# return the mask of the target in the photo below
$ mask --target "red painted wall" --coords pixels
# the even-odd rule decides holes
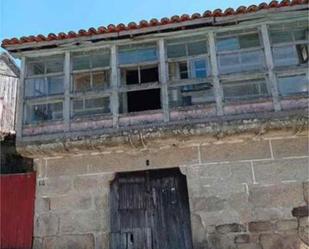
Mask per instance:
[[[0,249],[31,249],[32,244],[33,226],[34,205],[35,195],[36,176],[35,172],[30,172],[32,173],[0,175],[0,188],[1,198],[0,215],[1,225],[0,229],[1,237]]]

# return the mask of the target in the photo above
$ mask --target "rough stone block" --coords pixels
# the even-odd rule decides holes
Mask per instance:
[[[296,234],[292,235],[282,234],[262,234],[260,237],[260,242],[262,246],[263,249],[297,249],[304,248],[303,244]]]
[[[225,224],[216,226],[216,231],[223,234],[228,233],[234,233],[245,232],[246,230],[245,226],[241,224],[233,223],[231,224]]]
[[[252,232],[262,232],[271,231],[273,230],[273,226],[271,222],[267,221],[257,221],[255,222],[250,222],[248,225],[249,231]]]
[[[309,143],[308,137],[303,136],[305,137],[300,137],[288,139],[285,139],[271,140],[272,147],[273,153],[275,158],[289,157],[296,156],[308,156],[308,141]]]
[[[284,184],[272,185],[268,186],[252,185],[249,186],[249,202],[255,207],[261,207],[265,208],[267,207],[271,208],[276,207],[295,207],[300,206],[304,203],[303,194],[303,189],[302,184],[294,183],[286,183]]]
[[[47,177],[61,176],[66,175],[72,175],[83,174],[87,173],[87,165],[90,163],[89,158],[83,156],[79,156],[77,157],[69,157],[53,159],[49,159],[47,160],[47,164],[46,173]]]
[[[237,245],[237,249],[262,249],[262,247],[258,244],[253,243],[250,243],[246,244],[239,244]]]
[[[309,171],[308,165],[309,162],[307,158],[302,159],[291,159],[267,161],[262,161],[254,162],[254,169],[256,181],[261,184],[273,184],[277,182],[288,181],[303,181],[308,179]]]
[[[289,219],[293,219],[293,216],[291,212],[291,207],[272,207],[260,208],[252,207],[252,220],[270,220]]]
[[[71,195],[67,195],[58,197],[54,197],[50,198],[50,209],[53,210],[72,210],[76,211],[81,210],[86,210],[92,207],[92,199],[91,195],[69,194]]]
[[[200,211],[196,212],[197,215],[201,217],[203,225],[207,227],[207,226],[214,225],[218,226],[219,225],[237,223],[241,223],[240,216],[239,212],[238,212],[234,210],[229,210],[225,209],[219,212],[213,211],[215,212],[208,212]]]
[[[36,217],[34,225],[34,235],[38,237],[49,236],[55,235],[58,233],[59,221],[59,217],[55,214],[42,214],[37,217]]]
[[[295,230],[296,232],[298,225],[298,223],[296,219],[292,220],[281,220],[276,223],[276,226],[278,231],[290,231]]]
[[[146,151],[138,152],[133,154],[121,153],[108,154],[93,156],[88,161],[89,166],[89,170],[91,173],[123,171],[143,169],[158,168],[175,167],[183,165],[194,164],[198,163],[198,151],[197,147],[188,147],[184,148],[175,147],[168,149],[164,149],[153,151]],[[148,165],[146,162],[148,159]]]
[[[71,234],[74,233],[85,233],[90,232],[99,231],[103,232],[107,230],[108,222],[108,218],[106,215],[105,210],[102,210],[98,211],[88,211],[69,213],[63,213],[60,217],[60,229],[61,233]]]
[[[224,199],[219,198],[215,196],[212,196],[207,198],[203,197],[197,198],[193,198],[193,207],[195,211],[203,210],[208,212],[217,211],[217,212],[222,210],[224,209],[226,200]]]
[[[201,146],[201,154],[203,162],[226,161],[246,160],[270,158],[271,157],[269,145],[269,142],[264,140],[260,141],[253,141],[251,140],[246,142],[225,144],[214,144],[205,146]]]
[[[234,241],[236,244],[240,244],[249,243],[250,241],[250,235],[248,234],[239,234],[241,235],[236,235]]]
[[[43,248],[46,249],[95,249],[95,245],[94,236],[91,234],[87,234],[83,235],[67,235],[56,237],[48,237],[44,238],[43,243]]]
[[[50,208],[50,199],[48,198],[44,198],[37,196],[35,200],[35,214],[46,213],[44,212],[49,212]]]
[[[75,176],[73,180],[73,189],[81,193],[85,192],[86,193],[99,193],[106,192],[110,185],[111,181],[114,177],[114,174],[101,174],[97,175],[87,175]]]
[[[38,196],[61,195],[69,193],[72,189],[72,179],[69,177],[53,177],[51,178],[43,179],[37,182],[36,188],[36,192]]]

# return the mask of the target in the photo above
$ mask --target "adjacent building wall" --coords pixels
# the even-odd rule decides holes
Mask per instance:
[[[293,217],[291,212],[294,207],[308,205],[308,131],[295,133],[291,129],[263,134],[244,134],[224,137],[220,138],[200,135],[175,136],[168,139],[159,139],[148,142],[146,138],[142,143],[131,142],[127,145],[113,147],[103,152],[92,151],[82,154],[74,154],[64,157],[42,157],[35,160],[37,171],[37,192],[35,218],[34,248],[67,248],[108,249],[109,227],[109,186],[116,172],[175,167],[179,167],[187,177],[191,216],[194,249],[294,249],[307,248],[298,235],[298,230],[307,231],[308,218],[300,219],[300,227],[297,219]],[[147,159],[150,165],[146,166]]]

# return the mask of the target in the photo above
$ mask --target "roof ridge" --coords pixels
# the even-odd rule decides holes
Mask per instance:
[[[25,36],[20,37],[19,39],[15,37],[10,39],[3,39],[1,46],[4,48],[11,45],[18,45],[33,42],[38,42],[36,43],[47,41],[68,39],[86,36],[89,36],[107,33],[117,33],[122,31],[131,30],[163,25],[188,21],[202,18],[217,17],[221,17],[251,13],[266,9],[286,7],[297,5],[308,4],[308,0],[286,0],[278,1],[274,0],[269,3],[263,2],[258,5],[240,6],[235,10],[232,8],[228,8],[223,11],[220,9],[216,9],[212,11],[206,10],[203,14],[197,13],[193,13],[191,16],[187,14],[180,15],[175,15],[169,18],[164,17],[159,20],[155,18],[150,19],[149,21],[145,20],[141,20],[138,25],[136,22],[131,22],[126,25],[122,23],[116,25],[114,24],[109,24],[106,28],[105,26],[101,26],[97,28],[92,27],[87,30],[81,28],[78,32],[70,31],[66,33],[65,32],[61,32],[57,34],[51,33],[46,36],[41,34],[37,35]]]

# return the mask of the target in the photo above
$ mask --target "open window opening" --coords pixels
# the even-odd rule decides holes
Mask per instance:
[[[121,113],[132,112],[136,112],[143,111],[161,109],[161,105],[160,88],[156,89],[142,90],[137,89],[136,91],[132,91],[125,93],[123,93],[121,98],[122,102],[121,107]],[[148,83],[158,84],[159,79],[158,72],[158,65],[151,65],[149,66],[140,66],[129,68],[122,69],[122,78],[126,85],[139,85]]]

